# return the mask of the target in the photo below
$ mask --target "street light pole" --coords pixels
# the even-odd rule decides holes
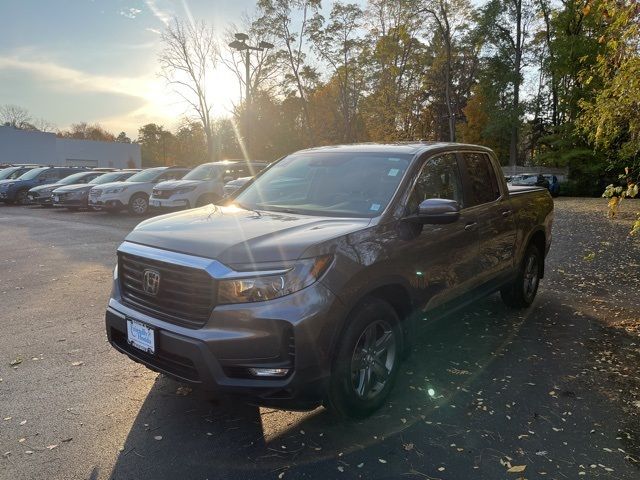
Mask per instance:
[[[252,51],[248,48],[246,49],[245,68],[245,79],[246,93],[245,95],[247,106],[249,106],[251,102],[251,96],[250,73],[250,51]]]
[[[249,36],[243,33],[236,33],[234,42],[228,43],[230,47],[240,52],[245,52],[245,100],[246,130],[244,133],[246,150],[251,154],[255,153],[252,149],[252,144],[250,136],[252,131],[251,124],[252,119],[251,102],[251,73],[250,69],[251,51],[263,51],[266,49],[273,48],[273,44],[261,40],[257,46],[248,45]]]
[[[273,48],[273,44],[261,40],[257,46],[250,45],[246,42],[250,39],[247,34],[241,33],[235,33],[235,40],[229,44],[230,47],[240,52],[245,51],[245,100],[248,106],[251,101],[250,67],[250,51],[263,51],[266,49]]]

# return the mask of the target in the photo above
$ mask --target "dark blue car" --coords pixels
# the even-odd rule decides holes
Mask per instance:
[[[52,184],[74,173],[85,170],[71,167],[40,167],[28,171],[16,179],[0,180],[0,201],[9,204],[18,204],[23,205],[27,203],[27,192],[34,187],[47,184]]]

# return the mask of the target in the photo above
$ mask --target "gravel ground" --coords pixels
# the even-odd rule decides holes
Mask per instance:
[[[320,409],[308,413],[264,409],[212,397],[147,370],[112,350],[105,339],[103,317],[117,245],[138,220],[131,217],[0,206],[0,353],[0,479],[172,479],[180,476],[191,479],[361,478],[472,479],[594,478],[639,479],[640,436],[640,309],[638,305],[640,240],[627,237],[637,202],[626,202],[617,221],[606,220],[604,199],[560,199],[556,201],[554,243],[547,261],[547,273],[534,306],[523,313],[507,310],[496,294],[438,322],[426,322],[413,356],[404,365],[389,406],[364,422],[342,422]]]

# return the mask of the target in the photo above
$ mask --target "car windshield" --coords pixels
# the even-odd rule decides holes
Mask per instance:
[[[291,213],[354,217],[375,217],[382,213],[393,196],[411,161],[412,155],[393,155],[369,153],[338,153],[314,152],[291,155],[274,165],[235,198],[235,203],[240,207],[258,210],[279,211]]]
[[[90,185],[96,185],[113,182],[120,180],[123,175],[123,172],[114,172],[110,173],[107,173],[100,176],[87,183]]]
[[[86,177],[89,172],[81,172],[79,173],[73,174],[68,176],[57,182],[55,182],[59,185],[70,185],[78,183],[85,177]]]
[[[20,175],[19,180],[30,180],[35,178],[41,173],[49,169],[47,168],[49,167],[44,167],[40,168],[36,168],[25,173],[21,176]]]
[[[17,178],[16,177],[17,175],[20,171],[21,167],[9,167],[0,171],[0,180]]]
[[[166,170],[166,168],[158,167],[160,168],[153,168],[147,169],[137,173],[124,181],[126,182],[148,182],[152,181],[160,174]]]
[[[203,181],[215,179],[219,175],[220,167],[215,165],[209,165],[205,164],[199,166],[193,170],[183,177],[183,180],[198,180]]]

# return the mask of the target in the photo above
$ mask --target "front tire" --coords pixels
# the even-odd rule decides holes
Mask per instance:
[[[525,308],[530,306],[535,298],[538,289],[541,276],[543,258],[539,249],[536,245],[530,244],[526,251],[515,280],[501,289],[501,296],[504,303],[511,308]]]
[[[129,203],[128,209],[130,214],[137,215],[143,215],[148,212],[149,207],[148,198],[146,194],[139,193],[132,196]]]
[[[395,382],[399,367],[403,345],[402,332],[398,315],[394,308],[386,302],[375,298],[367,298],[352,312],[347,320],[347,326],[341,337],[332,371],[329,390],[325,403],[326,407],[341,417],[354,418],[364,418],[372,414],[384,404]]]
[[[28,190],[24,189],[19,191],[16,194],[16,198],[15,203],[19,205],[27,205],[28,201],[27,200],[27,191]]]

